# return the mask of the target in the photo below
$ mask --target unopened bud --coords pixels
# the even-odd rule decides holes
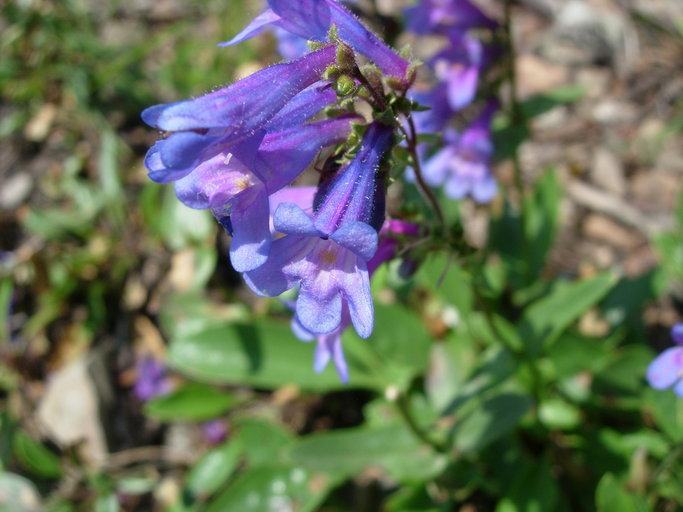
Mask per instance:
[[[353,78],[347,75],[342,75],[338,77],[335,86],[335,88],[338,94],[342,96],[346,96],[352,94],[356,88],[356,84]]]
[[[352,70],[355,66],[355,56],[353,51],[350,47],[342,43],[337,44],[336,60],[337,64],[343,69],[348,70]]]
[[[342,74],[342,70],[337,64],[332,64],[326,68],[323,74],[323,79],[331,81],[336,81],[338,77]]]

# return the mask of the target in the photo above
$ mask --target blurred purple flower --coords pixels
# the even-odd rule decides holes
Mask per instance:
[[[171,391],[171,384],[167,376],[166,369],[162,362],[151,356],[145,356],[136,364],[136,378],[133,390],[137,398],[142,401],[148,401],[167,394]]]
[[[445,94],[449,105],[453,112],[457,112],[470,104],[475,97],[479,80],[479,76],[484,65],[484,47],[481,41],[464,34],[456,33],[449,38],[450,43],[448,47],[434,57],[431,64],[440,83],[433,94]]]
[[[646,377],[649,385],[658,390],[663,390],[673,386],[673,390],[679,397],[683,398],[683,323],[678,323],[671,328],[671,336],[673,340],[678,346],[667,349],[654,359],[648,367]]]
[[[276,26],[274,32],[277,42],[277,49],[279,54],[285,59],[290,60],[295,59],[300,57],[309,51],[307,40],[297,35],[291,33],[280,27]]]
[[[432,186],[438,187],[443,185],[446,195],[453,199],[460,199],[470,194],[476,202],[483,203],[491,202],[498,188],[490,166],[490,161],[493,154],[493,148],[490,126],[492,118],[498,107],[497,101],[490,101],[485,110],[461,135],[453,130],[447,130],[444,134],[446,145],[425,162],[423,169],[425,181]]]
[[[405,14],[408,29],[420,35],[439,33],[448,34],[454,31],[464,31],[474,28],[497,28],[497,23],[486,15],[477,7],[468,0],[421,0],[419,4],[406,10]]]
[[[201,426],[202,432],[206,440],[212,445],[216,445],[221,443],[226,440],[228,433],[228,428],[226,425],[224,420],[220,419],[214,419],[204,422]]]

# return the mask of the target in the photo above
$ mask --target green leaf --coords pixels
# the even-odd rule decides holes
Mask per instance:
[[[160,230],[164,240],[170,248],[177,251],[190,246],[201,245],[209,239],[215,231],[216,225],[212,215],[206,210],[197,210],[189,208],[180,202],[175,195],[173,187],[167,187],[162,204],[162,211],[158,214],[161,218]]]
[[[559,398],[554,398],[542,402],[539,407],[538,415],[541,422],[550,429],[570,430],[579,426],[581,421],[581,417],[579,409],[575,406]]]
[[[145,413],[154,418],[163,421],[200,421],[214,418],[224,413],[233,407],[237,401],[233,395],[203,384],[191,383],[184,386],[169,395],[154,399],[146,404]]]
[[[555,341],[557,337],[575,322],[584,313],[606,295],[609,290],[616,284],[617,280],[613,274],[605,273],[590,279],[568,284],[564,283],[559,284],[545,297],[536,301],[525,310],[520,322],[519,329],[520,336],[527,344],[531,353],[538,355]]]
[[[648,387],[644,394],[644,401],[646,406],[650,411],[657,426],[670,438],[673,443],[678,443],[683,441],[683,430],[680,425],[683,425],[683,401],[670,389],[660,391]]]
[[[12,280],[8,277],[0,278],[0,319],[9,319],[11,306],[13,290],[13,285]],[[0,321],[0,344],[10,340],[9,321]]]
[[[324,473],[348,477],[358,474],[366,468],[372,466],[381,468],[398,481],[426,481],[438,474],[444,469],[446,461],[444,457],[433,452],[431,448],[418,440],[413,433],[407,430],[403,425],[394,424],[376,428],[354,428],[307,436],[292,447],[290,454],[292,460],[311,471],[319,471]]]
[[[208,505],[206,512],[224,512],[228,511],[251,512],[260,512],[286,510],[301,512],[311,512],[316,510],[337,482],[328,475],[316,472],[311,472],[298,467],[277,465],[269,467],[256,467],[249,469],[240,475],[235,482]]]
[[[513,355],[505,348],[494,346],[489,349],[480,357],[482,362],[468,379],[465,385],[460,387],[453,400],[446,408],[444,414],[452,414],[458,412],[461,407],[504,381],[514,374],[517,368],[517,362]]]
[[[640,397],[642,390],[646,387],[644,378],[648,364],[652,361],[652,351],[644,345],[630,345],[613,352],[613,359],[595,376],[594,391],[601,395],[607,394],[628,397]]]
[[[538,461],[526,461],[523,466],[516,471],[516,476],[504,493],[505,498],[496,507],[496,512],[544,512],[557,510],[558,500],[560,492],[557,485],[550,462],[545,459]]]
[[[528,266],[532,273],[532,278],[539,278],[545,265],[546,257],[555,240],[559,221],[559,208],[562,192],[555,170],[549,170],[539,179],[535,186],[534,194],[526,200],[525,233],[530,249]]]
[[[521,107],[526,117],[531,118],[541,115],[551,110],[557,106],[564,104],[573,103],[581,99],[586,91],[585,87],[578,85],[571,85],[533,96],[523,102]]]
[[[453,445],[459,450],[466,453],[472,453],[478,451],[497,439],[513,430],[517,425],[519,421],[533,405],[533,401],[527,396],[507,393],[498,395],[484,401],[473,411],[468,415],[462,418],[455,426],[452,431]]]
[[[192,328],[177,328],[170,345],[169,364],[179,371],[201,380],[218,383],[243,384],[272,389],[287,384],[296,385],[302,389],[320,391],[346,388],[331,367],[319,375],[312,370],[314,344],[302,342],[294,337],[288,325],[271,322],[244,324],[233,323],[216,325],[209,322],[202,322]],[[373,379],[350,366],[350,380],[352,385],[360,387],[375,383]]]
[[[115,493],[112,493],[98,497],[95,503],[94,512],[119,512],[120,510],[118,501]]]
[[[589,338],[570,332],[561,335],[558,339],[548,350],[548,354],[555,367],[558,377],[563,378],[572,376],[578,373],[587,371],[592,372],[600,371],[608,362],[610,347],[605,344],[604,340]]]
[[[241,446],[237,443],[230,441],[206,453],[191,469],[188,473],[186,479],[186,486],[194,495],[198,497],[211,495],[223,486],[236,469],[243,450]]]
[[[17,457],[26,468],[37,475],[48,478],[57,478],[61,476],[61,467],[59,459],[56,455],[40,443],[31,438],[25,431],[18,430],[13,439],[13,444],[14,452]]]
[[[598,484],[596,491],[596,502],[597,512],[645,512],[650,509],[639,506],[633,496],[626,491],[617,480],[613,474],[608,473],[603,476]]]
[[[431,336],[419,318],[411,311],[400,305],[388,305],[375,303],[375,328],[371,337],[366,340],[359,338],[351,328],[344,334],[343,341],[349,364],[363,371],[366,375],[372,375],[379,390],[390,386],[397,386],[401,389],[407,388],[413,378],[427,370],[431,341]]]
[[[465,318],[473,309],[475,300],[470,275],[453,259],[444,252],[430,255],[428,259],[421,265],[416,278],[420,283],[432,291],[446,303],[456,307],[460,316]]]
[[[243,449],[244,454],[252,466],[265,465],[283,460],[283,455],[288,447],[294,442],[294,436],[275,423],[253,418],[241,418],[235,422],[235,434],[234,439]]]

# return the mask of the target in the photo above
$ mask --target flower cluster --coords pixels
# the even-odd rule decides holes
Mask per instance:
[[[454,117],[475,100],[483,72],[495,58],[495,46],[485,44],[475,33],[495,30],[498,24],[488,17],[477,7],[467,0],[421,0],[418,5],[407,10],[408,28],[418,35],[435,34],[441,37],[445,46],[427,62],[437,82],[430,90],[417,92],[413,95],[415,100],[431,108],[415,116],[419,131],[442,133],[443,148],[429,155],[426,147],[421,148],[424,164],[424,179],[430,186],[444,187],[445,194],[452,199],[459,199],[469,195],[478,203],[489,203],[495,195],[497,187],[490,166],[493,149],[491,138],[491,121],[498,107],[497,100],[489,100],[482,113],[460,133],[448,125]]]
[[[336,0],[268,0],[268,8],[232,39],[220,45],[229,47],[268,30],[274,30],[284,62],[275,64],[219,90],[191,100],[149,107],[142,115],[144,121],[165,134],[149,151],[145,162],[152,180],[162,183],[174,183],[176,195],[188,208],[209,209],[231,237],[230,261],[254,293],[271,298],[295,288],[292,328],[301,340],[318,340],[314,366],[319,372],[332,359],[343,382],[349,379],[341,344],[341,333],[351,325],[361,338],[370,337],[374,327],[374,313],[369,278],[378,265],[398,255],[400,242],[420,234],[418,224],[385,217],[386,188],[392,178],[388,161],[394,147],[407,138],[413,162],[418,162],[416,132],[406,126],[442,131],[447,144],[427,161],[424,180],[431,185],[446,184],[448,194],[458,198],[469,192],[479,201],[489,200],[496,188],[488,166],[491,150],[488,133],[494,103],[461,135],[448,129],[448,118],[473,100],[479,75],[487,57],[483,45],[467,33],[474,26],[493,26],[491,21],[468,3],[458,1],[424,2],[413,9],[411,27],[417,33],[433,32],[446,37],[451,44],[429,62],[441,83],[422,96],[411,91],[417,64],[389,47]],[[294,186],[296,179],[309,168],[321,168],[317,187]],[[411,97],[433,107],[431,112],[414,112],[418,104]],[[369,105],[371,112],[357,113],[360,102]],[[436,107],[445,100],[445,110]]]

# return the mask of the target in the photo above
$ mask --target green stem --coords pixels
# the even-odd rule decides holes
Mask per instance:
[[[426,444],[430,446],[437,452],[444,453],[447,451],[447,447],[443,443],[433,439],[427,433],[418,423],[413,416],[410,407],[407,395],[400,391],[398,395],[395,399],[394,402],[399,413],[412,433],[419,439]]]
[[[444,215],[438,199],[429,185],[424,180],[422,173],[420,161],[417,152],[417,135],[415,125],[411,115],[409,113],[406,117],[409,129],[408,133],[400,124],[399,126],[401,130],[406,136],[406,141],[408,146],[408,150],[413,160],[413,168],[419,190],[424,196],[432,208],[442,228],[443,234],[447,234],[447,227]]]
[[[512,29],[512,6],[513,0],[506,0],[504,7],[505,40],[507,60],[506,72],[510,88],[510,121],[512,125],[518,124],[524,127],[528,126],[526,115],[518,99],[517,78],[515,64],[515,47]],[[528,215],[526,211],[525,191],[523,179],[523,169],[519,155],[518,148],[515,148],[512,156],[514,172],[514,186],[518,196],[522,238],[522,249],[524,256],[524,273],[527,280],[530,276],[531,249],[527,237]]]

